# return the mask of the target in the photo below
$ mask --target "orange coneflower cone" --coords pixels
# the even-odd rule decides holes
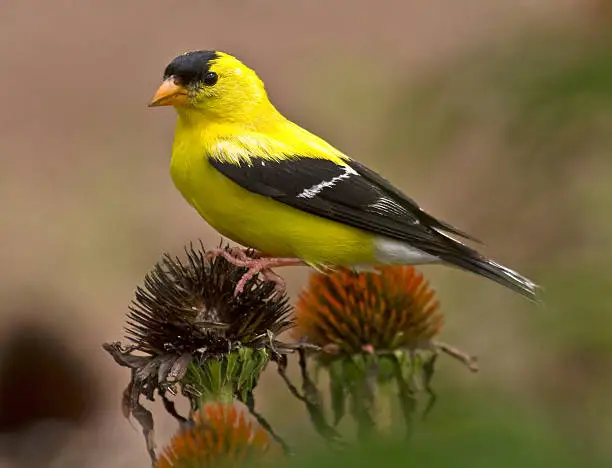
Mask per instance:
[[[309,284],[301,294],[296,307],[296,327],[293,332],[300,338],[329,350],[335,350],[344,354],[352,354],[364,351],[386,350],[390,351],[402,348],[416,348],[429,342],[440,332],[443,320],[434,292],[416,269],[410,266],[387,266],[378,268],[379,272],[357,272],[343,268],[328,274],[316,273],[310,276]]]
[[[439,350],[451,354],[471,365],[473,358],[435,340],[441,329],[443,320],[435,294],[420,272],[411,266],[385,266],[370,272],[358,272],[344,268],[336,269],[328,274],[314,273],[299,298],[295,310],[295,327],[293,332],[299,340],[322,348],[321,352],[312,352],[308,355],[326,369],[329,377],[329,399],[333,415],[333,425],[337,426],[347,412],[351,412],[359,437],[378,435],[382,426],[392,428],[395,417],[401,413],[407,436],[411,434],[414,417],[418,413],[416,395],[422,389],[428,396],[427,403],[422,415],[427,414],[435,401],[435,395],[430,385],[434,372],[434,366]],[[395,392],[397,398],[389,397]]]
[[[271,456],[276,450],[271,437],[248,413],[246,409],[236,404],[215,403],[207,403],[199,412],[195,413],[192,422],[184,425],[172,439],[159,458],[156,465],[157,468],[202,468],[222,466],[227,467],[235,467],[259,461],[265,456]]]

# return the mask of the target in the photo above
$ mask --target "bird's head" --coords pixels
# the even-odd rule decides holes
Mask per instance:
[[[262,82],[255,72],[231,55],[216,51],[195,51],[180,55],[171,61],[165,70],[162,83],[148,106],[174,106],[179,113],[200,114],[217,119],[232,120],[243,118],[252,118],[263,106],[270,105]]]

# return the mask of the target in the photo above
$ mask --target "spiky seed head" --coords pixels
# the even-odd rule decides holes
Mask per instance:
[[[255,348],[262,347],[269,338],[269,333],[279,334],[292,326],[290,315],[291,309],[286,296],[277,292],[273,283],[253,278],[247,284],[242,294],[235,296],[234,289],[247,269],[234,266],[221,257],[208,260],[204,248],[196,249],[192,245],[186,249],[187,257],[185,261],[165,255],[145,277],[144,286],[138,288],[128,316],[127,338],[135,344],[140,351],[157,356],[172,353],[179,355],[205,349],[208,355],[226,353],[231,345],[237,343]]]
[[[410,266],[387,266],[378,268],[379,272],[357,272],[345,268],[337,269],[329,274],[317,273],[312,274],[307,287],[302,291],[296,306],[296,327],[294,331],[299,337],[313,344],[342,353],[352,354],[360,352],[366,347],[375,349],[393,350],[401,348],[418,348],[419,344],[430,341],[440,331],[443,320],[434,292],[416,269]]]

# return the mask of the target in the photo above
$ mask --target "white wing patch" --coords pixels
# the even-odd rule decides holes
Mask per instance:
[[[390,198],[382,197],[375,202],[369,205],[370,209],[381,214],[392,214],[400,216],[408,216],[412,217],[408,211],[403,207]],[[418,220],[414,219],[415,223],[418,223]]]
[[[336,176],[329,180],[320,182],[320,183],[314,185],[309,188],[305,189],[297,195],[297,198],[306,198],[310,199],[313,198],[323,191],[324,189],[332,187],[338,182],[349,178],[354,175],[359,175],[355,170],[348,166],[344,166],[344,172]]]

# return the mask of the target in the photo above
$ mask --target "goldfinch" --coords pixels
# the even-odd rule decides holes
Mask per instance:
[[[254,71],[231,55],[218,51],[193,51],[178,56],[166,67],[161,85],[148,106],[173,106],[178,114],[170,166],[171,178],[184,197],[210,225],[223,235],[260,254],[249,256],[242,250],[231,254],[221,249],[213,253],[249,270],[235,291],[238,295],[248,279],[260,273],[279,282],[280,278],[270,270],[275,267],[304,264],[323,269],[338,266],[366,269],[385,264],[448,264],[483,276],[535,300],[537,287],[534,282],[480,254],[452,236],[475,240],[463,232],[423,211],[416,203],[375,172],[344,154],[325,141],[284,117],[270,102],[263,83]]]

